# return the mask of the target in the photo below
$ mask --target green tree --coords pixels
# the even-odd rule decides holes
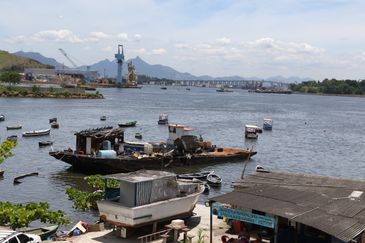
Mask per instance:
[[[13,154],[11,152],[12,149],[16,146],[17,142],[13,140],[6,140],[0,144],[0,164],[7,158],[13,156]]]
[[[10,72],[5,72],[0,75],[0,79],[3,83],[4,82],[11,84],[15,84],[20,83],[21,79],[21,75],[19,73],[15,72],[12,72],[8,71]]]

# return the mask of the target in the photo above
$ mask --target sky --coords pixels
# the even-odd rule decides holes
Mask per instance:
[[[265,78],[277,75],[307,77],[319,80],[326,78],[351,79],[365,79],[365,0],[170,0],[31,0],[0,0],[0,49],[12,52],[21,50],[38,52],[45,56],[54,58],[65,65],[70,65],[58,49],[63,48],[77,65],[89,65],[105,59],[113,60],[119,43],[124,46],[126,59],[138,56],[150,64],[163,64],[182,72],[188,72],[195,75],[228,76],[235,75]]]

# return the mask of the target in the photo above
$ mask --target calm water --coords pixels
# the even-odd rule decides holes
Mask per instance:
[[[0,180],[0,200],[13,202],[48,201],[53,209],[63,209],[75,222],[81,219],[91,222],[96,219],[98,215],[88,212],[78,212],[72,209],[72,204],[64,193],[67,186],[84,187],[83,175],[67,171],[68,165],[49,156],[48,152],[50,147],[38,149],[38,140],[54,140],[54,149],[74,148],[75,142],[74,133],[82,129],[110,125],[138,119],[138,127],[126,129],[126,138],[134,141],[134,132],[142,132],[145,141],[164,141],[167,137],[167,127],[157,125],[158,113],[169,113],[170,122],[185,124],[193,128],[196,135],[200,135],[220,147],[255,148],[259,153],[248,163],[246,173],[252,172],[257,164],[273,170],[285,170],[360,179],[364,179],[365,165],[365,128],[365,99],[354,97],[261,94],[249,93],[243,90],[236,90],[232,93],[220,93],[208,88],[192,88],[189,92],[183,87],[170,87],[166,90],[162,90],[157,86],[145,86],[141,89],[102,89],[105,99],[101,100],[24,99],[14,98],[0,98],[0,112],[6,116],[6,121],[0,123],[0,134],[1,140],[14,133],[20,136],[23,131],[49,128],[48,118],[57,117],[61,128],[51,131],[50,137],[34,138],[20,138],[14,151],[15,156],[6,160],[0,167],[6,170],[4,179]],[[244,164],[239,162],[212,166],[203,170],[212,169],[223,178],[224,184],[220,190],[211,190],[210,196],[230,191],[231,182],[240,177]],[[274,121],[273,131],[260,134],[257,142],[245,141],[243,134],[243,125],[255,123],[261,126],[263,118],[271,115]],[[13,178],[21,174],[38,171],[40,176],[25,178],[23,184],[13,185]],[[17,131],[6,131],[6,125],[22,124],[24,129]],[[99,120],[101,115],[105,115],[109,118],[103,122]],[[205,195],[200,200],[205,201]]]

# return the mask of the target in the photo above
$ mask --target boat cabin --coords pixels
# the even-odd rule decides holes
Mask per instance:
[[[168,114],[160,114],[159,117],[158,124],[168,124]]]
[[[252,139],[256,139],[258,138],[257,129],[258,127],[254,125],[245,125],[245,138]]]
[[[164,171],[146,170],[142,170],[134,172],[107,175],[102,177],[108,186],[107,180],[117,180],[120,184],[119,189],[114,188],[110,189],[106,187],[105,199],[97,202],[101,220],[125,228],[137,227],[158,222],[164,220],[177,218],[183,215],[191,215],[199,196],[204,190],[202,184],[190,182],[179,182],[174,173]]]
[[[192,130],[193,129],[183,126],[185,125],[173,124],[169,124],[168,127],[169,135],[167,140],[167,144],[172,145],[173,145],[175,140],[182,137],[183,136],[187,136]]]
[[[106,150],[110,151],[114,150],[119,152],[119,144],[124,143],[124,132],[121,128],[105,127],[100,128],[83,130],[79,132],[75,133],[76,137],[76,153],[80,154],[95,155],[99,153],[100,157],[103,154],[107,154]]]

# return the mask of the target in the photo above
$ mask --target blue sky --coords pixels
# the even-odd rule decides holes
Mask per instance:
[[[61,1],[45,0],[0,0],[0,49],[14,52],[19,50],[39,52],[45,56],[53,57],[67,65],[69,64],[57,49],[62,48],[82,64],[91,64],[104,59],[113,59],[118,44],[124,44],[127,59],[137,56],[152,64],[164,64],[181,71],[199,75],[225,76],[227,75],[256,76],[264,78],[276,75],[310,77],[317,79],[330,78],[347,78],[360,79],[365,78],[364,70],[365,62],[365,1],[355,0],[202,0],[112,0],[105,1],[93,0],[65,0]]]

